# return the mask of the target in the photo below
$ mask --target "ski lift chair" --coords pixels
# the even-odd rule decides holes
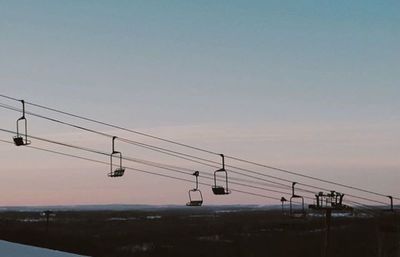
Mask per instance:
[[[121,152],[115,151],[114,144],[116,138],[115,135],[112,139],[112,152],[110,155],[110,171],[108,174],[109,177],[122,177],[124,174],[125,170],[126,169],[122,167],[122,156]],[[113,158],[115,157],[119,158],[119,167],[117,167],[114,171],[113,166]]]
[[[292,195],[290,198],[290,216],[295,217],[304,217],[305,215],[304,201],[304,197],[303,196],[297,195],[295,193],[295,188],[294,188],[297,183],[298,182],[292,182]],[[293,199],[301,199],[301,210],[299,211],[293,209]]]
[[[212,190],[215,195],[223,195],[230,194],[231,192],[228,188],[228,175],[226,169],[225,171],[225,166],[224,155],[222,154],[219,155],[222,157],[222,168],[215,171],[214,174],[214,185],[212,186]],[[217,185],[217,173],[224,173],[225,175],[225,187],[220,185]]]
[[[185,205],[188,206],[201,206],[203,202],[203,199],[201,191],[198,188],[198,181],[199,171],[197,171],[192,174],[196,177],[196,186],[195,188],[188,191],[189,198],[189,202]],[[193,196],[197,195],[197,197],[196,198]]]
[[[20,100],[22,104],[22,116],[16,121],[16,125],[17,135],[14,137],[13,138],[14,144],[17,146],[22,146],[29,145],[30,143],[29,139],[28,141],[27,128],[27,120],[25,117],[25,104],[24,100]],[[22,121],[24,124],[25,132],[24,134],[20,134],[20,127],[19,125]]]

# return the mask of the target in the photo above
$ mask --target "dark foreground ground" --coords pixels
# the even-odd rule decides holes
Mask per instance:
[[[166,256],[183,257],[195,257],[206,256],[211,257],[260,256],[302,256],[306,257],[321,256],[325,235],[325,220],[321,217],[309,217],[305,219],[295,219],[284,216],[278,211],[239,209],[228,211],[203,208],[167,209],[140,211],[70,211],[56,212],[56,216],[50,220],[48,230],[44,218],[37,212],[0,212],[0,239],[92,256],[116,257],[121,256],[143,256],[162,257]],[[367,257],[371,256],[400,257],[399,219],[392,215],[385,215],[378,218],[366,217],[333,217],[330,243],[329,256],[353,257],[358,256]]]

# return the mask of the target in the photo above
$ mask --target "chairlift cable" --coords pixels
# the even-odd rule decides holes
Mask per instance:
[[[92,153],[108,156],[110,155],[107,153],[92,149],[84,147],[77,146],[65,143],[34,136],[31,135],[30,137],[37,140],[46,142],[59,145],[70,148],[72,148],[85,151]],[[191,175],[190,173],[184,172],[180,170],[167,167],[168,165],[157,164],[153,162],[142,160],[137,159],[135,158],[123,157],[124,160],[130,161],[162,169],[176,172],[187,175]],[[262,190],[266,191],[282,193],[285,194],[285,192],[259,187],[236,182],[230,182],[233,184],[239,185]],[[13,133],[13,131],[8,130],[0,128],[0,131],[11,133]],[[212,179],[214,178],[208,177],[204,177],[208,179]]]
[[[151,145],[131,140],[123,138],[116,138],[123,142],[131,144],[154,151],[186,160],[196,163],[204,165],[209,167],[218,168],[218,166],[213,165],[201,162],[196,160],[190,159],[193,158],[213,163],[218,164],[218,162],[182,153]],[[66,122],[61,121],[53,118],[51,118],[31,112],[25,112],[28,114],[37,117],[69,126],[89,132],[104,136],[111,138],[114,136],[101,132]],[[278,185],[291,188],[288,185],[274,181],[264,179],[241,173],[230,169],[229,171],[240,175],[264,181]],[[226,165],[227,167],[234,168],[248,172],[254,173],[261,176],[273,178],[278,180],[282,180],[286,182],[290,183],[293,181],[288,180],[284,180],[278,177],[274,176],[267,175],[262,173],[254,172],[253,171],[229,165]],[[20,112],[21,111],[17,108],[0,103],[0,107]],[[315,188],[321,190],[327,190],[329,189]],[[179,155],[189,156],[190,158],[188,158]]]
[[[103,164],[108,166],[109,164],[110,163],[106,162],[89,158],[57,151],[29,145],[28,147],[32,149],[38,150],[51,153],[60,155],[79,159],[84,160],[91,162]],[[177,180],[187,182],[191,182],[190,180],[177,177],[163,174],[155,172],[152,172],[140,169],[129,167],[125,167],[129,170],[135,171],[148,174]],[[232,191],[250,195],[277,200],[281,200],[278,198],[276,198],[256,193],[241,190],[233,189],[232,190]],[[12,144],[14,144],[12,142],[0,139],[0,141],[5,143]],[[211,184],[203,183],[199,183],[199,184],[207,186],[211,186]],[[355,204],[361,205],[363,205],[359,203],[354,201],[350,201]]]
[[[167,149],[154,146],[127,139],[122,139],[122,141],[136,145],[142,147],[156,151],[156,149],[163,149],[162,153],[167,154],[165,151],[176,153],[180,155],[183,155],[198,159],[214,163],[218,163],[217,162],[178,152]],[[103,136],[112,137],[112,135],[97,131],[73,124],[65,122],[55,119],[32,113],[33,112],[25,112],[34,116],[52,121],[66,125],[71,126],[75,128],[98,134]],[[227,165],[227,167],[235,168],[244,171],[253,173],[258,175],[265,176],[279,180],[287,182],[292,182],[292,181],[285,179],[280,178],[275,176],[267,175],[263,173],[256,172],[238,167],[232,166]],[[235,160],[252,164],[259,165],[256,163],[234,157],[226,156],[229,158]],[[328,189],[314,186],[299,182],[301,185],[313,188],[320,190],[330,190]],[[177,155],[172,155],[174,156],[183,159],[199,163],[204,165],[213,166]],[[19,111],[19,109],[4,104],[0,104],[0,108],[1,107],[17,111]],[[273,169],[278,169],[284,172],[292,172],[287,170],[286,170],[265,165],[262,165],[262,167]],[[343,186],[342,184],[338,184],[335,182],[328,182],[324,180],[320,180],[326,183],[329,183],[341,186]],[[365,191],[361,190],[364,192],[370,193],[374,193],[376,192]],[[353,187],[350,189],[359,190],[358,188]],[[360,198],[356,196],[352,196],[354,197],[365,200],[365,198]],[[388,197],[384,195],[377,193],[378,195]],[[17,99],[6,97],[13,100],[17,100]],[[305,175],[304,176],[312,179],[312,178]],[[268,181],[272,183],[276,183],[277,182]],[[395,200],[399,198],[394,197]]]
[[[27,104],[40,108],[50,111],[59,113],[65,115],[80,119],[91,122],[110,127],[118,129],[137,134],[143,136],[155,139],[169,143],[177,145],[188,148],[199,151],[215,155],[219,155],[219,153],[207,150],[181,143],[171,140],[166,139],[145,133],[137,131],[120,126],[105,122],[104,122],[90,118],[64,111],[38,104],[30,102],[26,102],[26,104]],[[0,98],[1,97],[16,101],[19,101],[19,99],[11,97],[6,95],[0,94]]]
[[[55,144],[67,147],[85,151],[97,154],[106,155],[104,156],[109,156],[109,154],[107,153],[92,149],[73,145],[52,140],[42,138],[34,136],[31,136],[31,138],[46,142]],[[141,163],[143,164],[157,167],[154,162],[149,161],[141,160],[134,158],[124,157],[123,159],[130,161]],[[384,204],[387,204],[382,202],[362,197],[355,196],[348,194],[347,195],[352,197],[357,198],[368,201]],[[174,171],[178,171],[175,169],[176,170],[169,168],[165,168],[166,165],[160,166],[163,164],[159,164],[158,168],[166,169],[169,170]],[[2,131],[10,133],[14,133],[15,132],[9,130],[3,129],[0,128],[0,131]],[[182,173],[188,175],[190,174],[180,171]],[[249,187],[253,187],[255,186],[246,185]],[[263,189],[267,191],[269,190],[267,189]]]
[[[66,147],[72,148],[89,152],[102,155],[109,156],[109,154],[107,153],[92,149],[84,147],[77,146],[65,143],[34,136],[30,135],[30,137],[37,140],[46,142],[59,145]],[[149,161],[142,160],[135,158],[123,157],[122,159],[146,165],[163,169],[181,173],[186,175],[190,175],[190,173],[187,173],[176,169],[172,169],[170,165],[165,165]],[[271,190],[264,188],[248,185],[241,183],[236,182],[232,182],[232,184],[236,184],[242,186],[252,187],[258,189],[267,191],[283,193],[284,194],[285,192],[275,190]],[[0,129],[0,131],[11,133],[13,133],[13,131],[2,129]],[[213,179],[210,177],[205,177],[205,178],[209,179]]]
[[[182,155],[189,156],[193,158],[199,159],[213,163],[217,163],[217,162],[178,152],[158,147],[127,139],[122,139],[121,141],[136,145],[142,147],[158,152],[179,158],[211,167],[216,167],[218,166],[208,164],[188,158],[174,154],[168,152],[173,152]],[[114,136],[105,133],[90,129],[84,127],[50,118],[30,112],[26,112],[26,113],[34,116],[52,121],[73,127],[79,129],[98,134],[103,136],[110,137]],[[230,165],[225,165],[228,167],[237,169],[262,176],[271,178],[291,183],[291,180],[285,179],[279,177],[273,176],[258,172]],[[288,185],[274,181],[262,179],[262,178],[252,176],[235,171],[230,168],[230,172],[260,180],[266,181],[274,184],[287,187]],[[300,182],[297,184],[320,190],[324,190],[329,191],[330,189],[315,186]],[[16,111],[21,111],[17,108],[13,107],[2,104],[0,104],[0,107]],[[370,201],[370,199],[363,197],[356,196],[351,194],[347,194],[347,195],[358,199]],[[383,202],[372,200],[374,202],[384,204]],[[399,198],[393,197],[395,199]]]
[[[186,160],[196,163],[204,165],[209,167],[218,168],[218,166],[213,165],[209,164],[199,161],[191,159],[192,158],[213,163],[218,164],[218,162],[190,155],[151,145],[135,141],[128,139],[118,137],[117,140],[134,145],[154,151],[165,154],[171,156]],[[61,121],[53,118],[51,118],[28,111],[26,113],[33,116],[51,121],[86,131],[107,137],[112,138],[112,135],[101,132],[66,122]],[[282,186],[287,186],[287,185],[275,181],[267,180],[248,175],[243,174],[229,169],[230,172],[253,178],[276,184]],[[0,107],[20,112],[18,108],[10,106],[0,103]],[[280,180],[282,180],[281,178],[260,173],[255,173],[258,175],[269,177]],[[238,167],[227,165],[227,167],[241,169],[245,171],[250,172],[249,170]],[[291,180],[284,180],[286,182],[291,183]],[[184,156],[190,157],[191,158],[182,157]]]
[[[285,169],[279,168],[272,166],[267,165],[254,162],[231,156],[226,156],[227,158],[241,162],[249,164],[252,164],[257,166],[266,168],[282,172],[293,175],[300,176],[305,178],[314,180],[343,187],[372,194],[379,196],[387,197],[387,195],[368,190],[367,190],[357,187],[336,182],[318,178],[311,176],[292,171]],[[400,200],[400,197],[395,199]]]
[[[218,168],[218,166],[213,165],[209,164],[199,161],[191,159],[192,158],[213,163],[218,164],[218,162],[186,154],[155,146],[135,141],[123,138],[116,138],[120,141],[134,145],[154,151],[186,160],[196,163],[204,165],[209,167]],[[79,129],[89,132],[104,136],[111,138],[114,136],[101,132],[66,122],[61,121],[53,118],[51,118],[31,112],[25,112],[28,114],[37,117]],[[234,168],[259,175],[285,181],[289,183],[293,182],[289,180],[284,180],[278,177],[267,175],[262,173],[254,172],[253,171],[229,165],[226,165],[227,167]],[[262,179],[260,178],[236,172],[230,169],[230,172],[239,174],[245,176],[261,180],[282,186],[289,186],[275,181]],[[20,112],[21,111],[17,108],[0,103],[0,107]],[[315,188],[322,190],[326,190],[328,189]],[[182,157],[184,156],[190,157],[191,158]]]
[[[71,154],[61,152],[33,146],[30,145],[26,147],[38,150],[52,153],[79,159],[97,163],[104,164],[108,166],[109,164],[110,163],[106,162],[89,158],[79,156]],[[182,181],[187,182],[192,182],[191,180],[159,173],[140,169],[130,167],[126,167],[126,169],[139,172],[163,177]],[[265,195],[260,194],[236,189],[231,189],[232,191],[244,194],[267,198],[275,200],[279,200],[279,198],[272,197]],[[203,183],[204,182],[199,182],[199,184],[206,186],[211,186],[211,184]],[[14,143],[4,140],[0,140],[2,142],[12,144]]]
[[[34,139],[63,146],[77,149],[93,153],[98,154],[109,156],[109,153],[107,153],[92,149],[84,147],[77,146],[65,143],[47,139],[42,138],[34,136],[29,136]],[[345,195],[350,196],[359,199],[368,201],[382,204],[386,205],[386,203],[379,201],[363,197],[357,196],[351,194],[347,194]],[[123,159],[130,161],[134,161],[138,160],[134,158],[123,157]],[[14,133],[14,132],[9,130],[3,129],[0,128],[0,131],[2,131],[10,133]],[[328,189],[318,188],[320,187],[311,186],[322,190],[326,190]],[[301,183],[297,183],[304,186],[306,184]]]
[[[76,128],[95,133],[105,136],[111,137],[111,135],[101,132],[96,131],[91,129],[89,129],[69,123],[68,123],[51,118],[46,117],[41,115],[33,114],[41,118],[42,118],[57,122],[67,125],[72,126]],[[239,168],[241,167],[229,166],[227,164],[227,167],[235,168],[244,171],[250,172],[258,175],[271,177],[275,179],[280,180],[287,182],[292,182],[292,181],[273,176],[267,175],[263,173],[255,172],[247,169]],[[127,139],[124,141],[129,142],[134,142],[135,144],[148,146],[151,148],[161,148],[134,141]],[[329,189],[314,186],[299,182],[299,184],[305,186],[310,187],[321,190],[327,190]],[[254,163],[246,161],[246,160],[235,158],[237,157],[231,157],[229,156],[228,158],[244,162],[246,162],[254,164]],[[361,197],[359,197],[352,195],[353,197],[365,200],[367,200],[367,198]],[[209,160],[201,158],[199,158],[206,161],[216,163],[216,162]],[[10,108],[4,105],[0,107],[9,109]],[[198,157],[189,155],[186,156],[188,156],[193,157],[198,159]],[[182,155],[187,155],[183,153],[175,152]],[[204,165],[213,166],[207,164],[202,163],[200,163]],[[15,108],[11,108],[16,111],[19,109]],[[185,158],[186,160],[195,161],[187,158]],[[278,183],[273,181],[268,181],[272,183]],[[270,166],[263,165],[266,166],[264,167],[271,168]],[[169,151],[171,150],[165,149],[162,150]],[[366,191],[363,192],[371,193],[372,192]],[[384,203],[377,201],[373,201],[379,203]],[[182,158],[182,156],[175,156],[178,157]],[[359,190],[356,188],[351,188],[357,190]],[[395,198],[393,199],[399,199],[397,198],[393,197]],[[284,171],[288,171],[286,170],[281,170]],[[328,183],[332,183],[330,182],[325,182]],[[377,195],[381,195],[383,194],[379,194]],[[165,152],[162,153],[166,154]],[[151,149],[154,150],[156,149]],[[256,178],[259,179],[261,178]]]
[[[77,118],[99,124],[115,128],[137,134],[159,140],[181,146],[200,151],[216,155],[218,155],[218,153],[181,143],[171,140],[151,135],[119,126],[108,123],[85,117],[45,106],[29,102],[24,102],[27,104],[44,109]],[[322,179],[292,171],[271,166],[254,162],[239,158],[227,155],[226,157],[234,160],[258,166],[282,172],[294,175],[303,177],[309,179],[315,180],[326,183],[344,187],[351,189],[360,191],[381,196],[387,197],[387,195],[368,190],[353,186],[350,186],[345,184]],[[7,99],[16,101],[20,101],[19,99],[12,97],[6,95],[0,94],[0,96]],[[395,199],[400,200],[400,198],[394,197],[392,198]]]
[[[51,150],[33,146],[29,146],[27,147],[43,151],[57,154],[76,158],[89,161],[103,164],[108,165],[108,163],[103,161],[96,160],[88,158],[70,154],[65,153],[57,151]],[[128,167],[126,168],[135,171],[141,172],[154,175],[175,179],[187,182],[191,181],[189,180],[180,178],[159,173],[146,171],[139,169]],[[233,191],[241,193],[248,194],[261,197],[277,200],[278,198],[271,197],[255,193],[245,191],[241,190],[233,189]],[[355,204],[362,205],[366,206],[366,205],[353,201],[347,201]],[[11,144],[13,143],[5,140],[0,140],[2,142]],[[210,186],[210,184],[200,183],[200,184],[208,186]]]
[[[58,113],[91,122],[114,128],[129,132],[158,140],[177,145],[206,153],[215,155],[219,155],[219,153],[186,144],[156,136],[127,128],[109,123],[90,118],[64,111],[38,104],[26,101],[25,103],[30,105],[50,111]],[[232,156],[227,155],[226,157],[237,161],[246,163],[282,172],[314,180],[347,188],[372,194],[379,196],[387,197],[387,195],[353,186],[344,184],[307,175],[289,170],[250,161]],[[7,99],[17,101],[21,100],[10,96],[0,94],[0,96]],[[392,197],[395,199],[400,200],[399,198]]]

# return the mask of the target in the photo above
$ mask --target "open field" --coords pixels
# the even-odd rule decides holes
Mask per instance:
[[[201,207],[203,208],[171,208],[148,210],[120,211],[59,211],[50,221],[47,230],[45,219],[37,212],[23,212],[9,211],[0,213],[0,239],[49,248],[90,256],[150,256],[158,257],[169,256],[190,256],[194,257],[207,256],[321,256],[325,233],[325,221],[323,217],[314,216],[303,219],[294,219],[283,215],[278,211],[273,211],[245,208],[218,209]],[[400,250],[399,222],[394,215],[386,215],[378,218],[366,217],[333,217],[329,256],[372,256],[399,256]]]

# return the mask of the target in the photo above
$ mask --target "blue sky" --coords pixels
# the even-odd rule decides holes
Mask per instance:
[[[123,125],[224,152],[232,152],[237,155],[280,166],[303,170],[322,177],[331,177],[377,190],[398,193],[394,185],[390,186],[400,165],[397,159],[400,148],[398,136],[399,123],[400,23],[400,3],[395,1],[0,1],[0,86],[2,93]],[[38,121],[32,128],[40,134],[66,132],[67,128],[52,128]],[[381,179],[382,165],[387,165],[382,183],[388,183],[389,187],[359,181],[366,173],[373,179]],[[57,199],[38,198],[37,202],[28,200],[20,199],[8,203],[57,203]],[[179,202],[178,194],[166,183],[166,191],[171,190],[171,198],[164,201]],[[114,195],[108,202],[134,202]],[[9,125],[7,111],[1,110],[4,120],[0,123]],[[134,199],[138,201],[158,202],[154,199]],[[107,183],[99,180],[97,186]]]

